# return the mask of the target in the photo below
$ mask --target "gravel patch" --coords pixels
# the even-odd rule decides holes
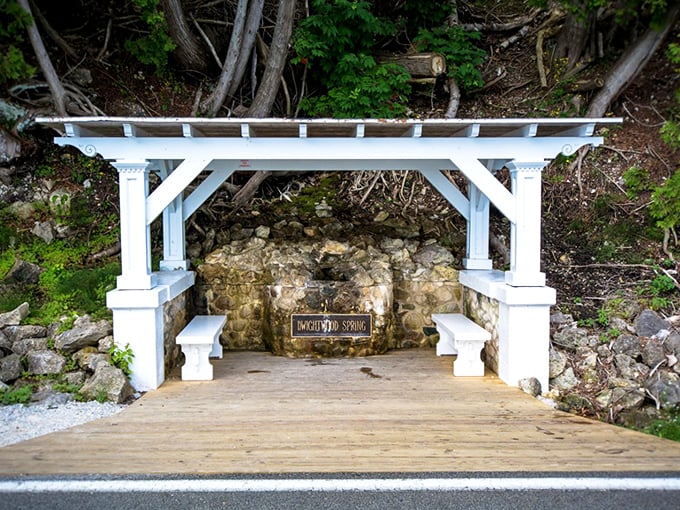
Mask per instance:
[[[88,402],[70,402],[57,405],[46,403],[39,403],[26,406],[22,404],[0,406],[0,447],[6,446],[43,435],[113,415],[124,409],[125,405],[107,402],[101,403],[94,401]]]

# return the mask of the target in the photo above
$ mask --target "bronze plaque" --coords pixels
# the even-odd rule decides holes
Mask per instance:
[[[291,314],[291,337],[370,337],[372,332],[372,319],[370,314]]]

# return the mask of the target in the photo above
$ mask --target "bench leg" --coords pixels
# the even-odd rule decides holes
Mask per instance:
[[[458,354],[458,350],[456,348],[454,340],[450,334],[442,328],[443,329],[437,328],[440,338],[436,345],[436,356],[450,355],[454,355]]]
[[[223,357],[223,348],[220,342],[220,335],[218,334],[215,338],[213,342],[212,347],[210,354],[210,358],[217,358],[222,359]]]
[[[213,367],[209,361],[209,355],[213,348],[213,344],[183,344],[181,347],[185,357],[185,363],[181,370],[182,380],[197,380],[204,381],[213,379]]]
[[[484,341],[474,340],[456,340],[455,344],[458,351],[458,356],[453,365],[453,376],[484,376],[484,364],[481,360],[481,351],[484,346]]]

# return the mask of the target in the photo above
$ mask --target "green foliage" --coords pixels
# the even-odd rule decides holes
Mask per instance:
[[[149,34],[134,40],[127,40],[125,46],[141,63],[154,66],[156,74],[161,75],[166,71],[168,62],[168,54],[174,50],[176,46],[168,34],[168,28],[163,11],[159,5],[159,0],[132,0],[133,5],[140,11],[141,18],[145,22],[149,29]]]
[[[650,181],[649,174],[647,171],[636,166],[633,166],[624,172],[623,177],[626,189],[626,194],[629,199],[636,199],[640,193],[647,191],[650,187]]]
[[[116,367],[122,370],[125,375],[129,377],[132,372],[130,366],[134,357],[134,355],[128,343],[125,347],[126,348],[122,349],[115,345],[112,345],[109,351],[111,358],[111,363]]]
[[[656,310],[666,308],[672,304],[671,296],[676,290],[675,283],[672,278],[657,268],[657,274],[648,284],[640,286],[637,291],[639,295],[647,300],[649,308]]]
[[[668,179],[660,186],[656,187],[652,194],[652,201],[649,207],[651,216],[656,220],[656,225],[663,229],[673,229],[680,221],[680,169],[675,171],[674,175]]]
[[[668,415],[667,419],[661,419],[655,420],[643,431],[649,434],[655,435],[659,437],[676,441],[680,441],[680,412],[676,409]]]
[[[24,40],[25,30],[31,23],[31,18],[18,4],[15,0],[0,0],[0,87],[10,82],[28,78],[35,72],[35,68],[27,63],[23,54],[19,47]]]
[[[452,27],[450,28],[436,28],[431,30],[421,29],[414,42],[418,48],[424,51],[431,51],[439,53],[445,56],[448,70],[448,75],[454,78],[462,90],[469,90],[481,87],[483,83],[482,75],[478,68],[484,61],[486,57],[486,53],[474,44],[481,38],[481,33],[466,31],[460,27]]]
[[[410,87],[407,82],[410,76],[401,66],[389,63],[378,63],[370,56],[362,54],[347,54],[337,64],[333,82],[336,85],[329,87],[326,95],[302,99],[300,106],[308,114],[314,116],[344,118],[364,118],[369,117],[388,118],[403,117],[406,112],[406,106]]]
[[[25,385],[19,388],[0,392],[0,400],[3,405],[26,404],[30,402],[33,391],[33,385]]]
[[[377,62],[371,55],[375,39],[393,34],[397,28],[392,22],[375,16],[371,11],[372,3],[364,0],[314,0],[310,6],[313,14],[300,22],[293,36],[293,46],[297,54],[292,62],[308,66],[310,77],[322,86],[323,92],[316,97],[303,99],[300,103],[301,108],[307,115],[346,118],[385,117],[399,117],[405,114],[407,97],[411,89],[407,81],[410,77],[402,67],[394,64]]]

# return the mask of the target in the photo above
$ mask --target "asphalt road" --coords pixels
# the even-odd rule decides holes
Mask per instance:
[[[540,509],[674,509],[680,508],[680,476],[676,473],[635,474],[607,473],[565,474],[441,473],[405,474],[392,473],[381,475],[338,474],[331,476],[301,474],[293,476],[156,477],[0,478],[0,510],[98,508],[127,509],[222,509],[324,509],[491,509],[497,510]]]

